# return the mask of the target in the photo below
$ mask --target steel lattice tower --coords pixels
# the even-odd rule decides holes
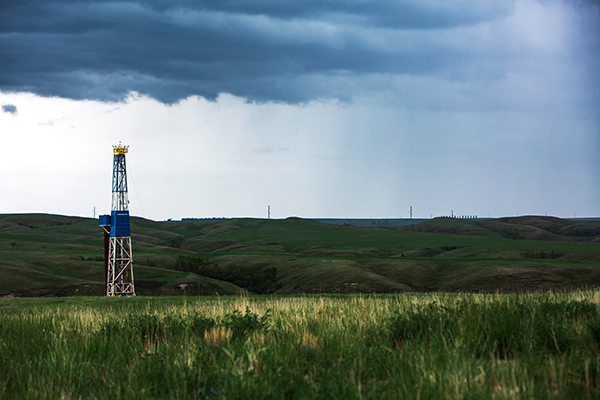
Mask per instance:
[[[135,294],[130,226],[129,209],[125,155],[128,151],[128,146],[122,146],[119,142],[119,146],[113,146],[112,206],[110,215],[100,215],[99,224],[103,227],[105,234],[106,296],[131,296]]]

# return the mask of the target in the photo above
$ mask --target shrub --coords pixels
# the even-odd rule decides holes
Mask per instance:
[[[501,233],[501,237],[511,239],[524,239],[524,236],[517,232],[506,230],[505,230]]]
[[[210,263],[208,258],[191,255],[180,255],[176,262],[176,268],[181,271],[191,272],[211,278],[217,279],[233,283],[238,286],[259,294],[263,294],[272,293],[277,287],[276,283],[278,271],[276,267],[252,266],[241,266],[235,265],[221,266]]]
[[[169,246],[175,248],[181,248],[185,242],[186,240],[184,236],[180,235],[177,236],[172,238],[171,238],[168,243],[169,243]]]

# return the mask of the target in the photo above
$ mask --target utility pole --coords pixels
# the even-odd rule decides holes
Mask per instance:
[[[271,212],[270,205],[268,205],[268,218],[270,221]]]
[[[410,206],[410,218],[412,221],[413,217],[413,213],[412,206]]]
[[[113,146],[112,206],[110,215],[100,215],[98,224],[103,227],[105,235],[106,296],[135,296],[131,240],[130,223],[125,156],[129,146],[122,146],[120,142],[118,146]]]

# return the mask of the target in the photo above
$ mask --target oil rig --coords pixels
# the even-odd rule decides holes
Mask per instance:
[[[111,214],[99,215],[99,224],[104,230],[104,247],[106,296],[135,296],[130,224],[128,193],[125,156],[128,152],[129,146],[123,146],[119,141],[119,145],[113,147],[112,203]]]

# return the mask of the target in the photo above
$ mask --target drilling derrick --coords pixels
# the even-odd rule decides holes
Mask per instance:
[[[105,246],[106,296],[130,296],[135,295],[133,272],[132,254],[128,197],[125,155],[128,151],[128,146],[122,146],[119,142],[119,146],[113,146],[112,206],[110,215],[100,215],[98,224],[103,227],[105,239]]]

